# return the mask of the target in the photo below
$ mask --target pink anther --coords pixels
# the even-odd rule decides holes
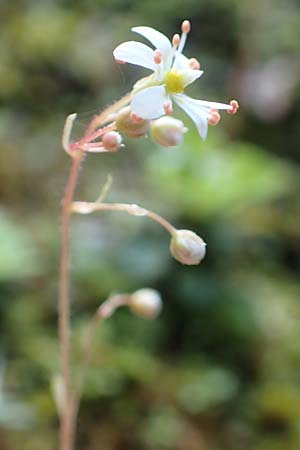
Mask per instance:
[[[230,102],[231,108],[227,110],[227,113],[232,115],[236,114],[239,108],[239,105],[237,101],[235,100],[231,100]]]
[[[221,118],[221,117],[217,109],[212,109],[211,112],[211,114],[208,120],[209,125],[214,126],[216,126],[219,122]]]
[[[174,34],[174,35],[172,39],[172,43],[174,47],[178,47],[178,46],[180,42],[180,38],[179,34]]]
[[[134,122],[139,123],[144,121],[145,120],[141,117],[132,112],[131,111],[130,116],[131,120]]]
[[[157,48],[154,52],[154,61],[156,64],[160,64],[162,61],[162,52],[158,49]]]
[[[189,33],[191,29],[191,25],[189,20],[184,20],[182,23],[181,28],[182,32],[186,34],[188,34]]]
[[[198,70],[200,69],[200,65],[199,61],[195,58],[191,58],[189,61],[189,66],[194,70]]]
[[[119,64],[124,64],[127,62],[117,59],[115,59],[116,63]]]
[[[165,112],[166,115],[171,115],[173,112],[173,108],[171,103],[169,102],[167,102],[163,104],[163,108]]]

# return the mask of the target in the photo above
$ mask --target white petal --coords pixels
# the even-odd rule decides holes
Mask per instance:
[[[165,35],[158,31],[150,27],[144,26],[138,26],[140,27],[136,27],[132,28],[132,31],[139,34],[143,36],[153,44],[155,48],[160,50],[164,56],[172,50],[172,46],[169,40]]]
[[[189,97],[184,94],[174,94],[173,97],[175,101],[191,118],[194,122],[196,126],[201,137],[204,139],[206,138],[208,127],[208,119],[210,115],[210,111],[211,107],[203,106],[200,100],[193,99]]]
[[[174,62],[172,67],[175,68],[182,70],[186,69],[190,69],[190,60],[181,53],[179,53],[177,52],[175,56]]]
[[[228,110],[226,109],[232,108],[230,104],[226,104],[222,103],[208,101],[191,99],[192,100],[196,102],[206,108],[213,109],[223,109]]]
[[[133,113],[145,119],[154,119],[166,114],[162,105],[168,101],[166,94],[165,86],[154,86],[142,90],[133,96],[131,103],[131,109]]]
[[[184,87],[192,83],[197,79],[203,74],[203,71],[199,70],[190,69],[187,69],[183,70],[183,77]]]
[[[115,59],[118,60],[148,68],[154,71],[157,69],[156,65],[154,62],[154,51],[149,47],[141,43],[133,41],[129,41],[119,45],[114,51],[113,54]]]

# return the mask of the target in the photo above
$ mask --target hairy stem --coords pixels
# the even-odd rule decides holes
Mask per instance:
[[[69,293],[70,289],[69,271],[70,261],[70,225],[71,207],[83,153],[81,150],[73,159],[70,173],[66,187],[62,205],[61,253],[60,268],[59,303],[59,331],[60,353],[61,368],[64,388],[64,404],[61,418],[60,433],[60,450],[73,450],[74,446],[74,429],[76,420],[74,416],[71,370],[70,341],[70,297]]]
[[[72,385],[71,362],[71,346],[70,339],[71,335],[70,312],[70,277],[69,273],[70,259],[70,228],[71,208],[75,189],[77,182],[80,166],[85,150],[90,150],[86,145],[91,144],[105,133],[115,128],[113,120],[109,117],[118,110],[129,103],[132,94],[128,94],[107,108],[93,119],[87,129],[82,139],[76,142],[70,141],[73,124],[76,118],[76,114],[72,114],[67,118],[63,132],[62,143],[63,147],[72,158],[72,164],[63,199],[62,205],[61,222],[62,222],[61,241],[60,273],[59,294],[59,304],[58,308],[59,318],[60,361],[64,395],[63,408],[60,420],[60,450],[74,450],[75,431],[79,399],[76,391],[76,387]],[[97,129],[105,124],[107,124],[104,128]]]
[[[99,126],[103,124],[110,114],[112,114],[118,110],[125,106],[130,102],[131,96],[131,92],[130,92],[107,108],[101,113],[94,117],[94,118],[89,125],[87,129],[86,134],[88,135],[96,130]]]

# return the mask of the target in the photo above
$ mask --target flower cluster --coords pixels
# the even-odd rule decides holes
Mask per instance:
[[[185,94],[185,88],[201,76],[203,72],[200,68],[200,64],[196,58],[189,59],[182,53],[186,42],[187,36],[191,28],[190,22],[186,20],[182,24],[182,35],[175,34],[171,41],[162,33],[150,27],[145,26],[133,27],[132,31],[141,35],[149,41],[154,47],[153,49],[139,42],[131,41],[120,44],[113,52],[116,63],[129,63],[141,66],[152,71],[150,75],[138,81],[134,86],[131,97],[130,108],[132,120],[138,123],[157,119],[165,115],[171,115],[173,111],[173,101],[188,114],[194,122],[202,138],[206,139],[208,124],[215,125],[220,121],[220,115],[218,110],[222,109],[231,114],[237,113],[238,103],[234,100],[227,104],[194,99]],[[170,145],[179,144],[186,129],[179,121],[172,123],[171,129],[176,128],[177,139],[173,139],[175,133],[171,132]],[[169,122],[160,122],[164,134],[168,136],[167,127],[171,126]],[[163,145],[160,138],[156,139],[154,134],[154,140]],[[153,128],[158,129],[155,123]]]
[[[145,136],[149,133],[153,141],[164,147],[172,147],[181,143],[187,130],[182,121],[172,117],[174,102],[187,113],[195,124],[201,137],[205,140],[207,133],[208,125],[217,125],[221,117],[218,110],[225,110],[230,114],[235,114],[239,106],[237,100],[232,100],[227,104],[194,99],[185,94],[185,88],[199,78],[204,73],[200,68],[200,64],[196,58],[189,59],[182,54],[191,26],[189,20],[184,20],[181,27],[182,35],[175,34],[171,41],[162,33],[150,27],[140,26],[131,29],[145,38],[153,45],[154,49],[142,43],[134,41],[125,42],[116,47],[113,53],[116,62],[121,64],[128,63],[141,66],[153,72],[136,82],[131,92],[108,108],[105,112],[94,117],[85,134],[80,140],[70,143],[70,135],[76,114],[71,114],[67,119],[63,137],[63,147],[73,157],[82,152],[116,152],[123,147],[122,140],[122,135],[134,138]]]
[[[235,114],[239,106],[237,101],[233,100],[226,104],[194,99],[185,94],[185,88],[199,78],[204,73],[200,68],[200,64],[196,58],[189,59],[182,54],[191,26],[189,20],[184,20],[181,26],[182,35],[175,34],[171,41],[162,33],[152,28],[145,26],[136,27],[131,30],[145,38],[152,44],[154,49],[140,42],[131,41],[120,44],[113,52],[115,60],[120,64],[129,63],[141,66],[152,71],[152,73],[136,82],[131,92],[93,118],[82,138],[76,141],[69,141],[76,114],[72,114],[67,118],[63,135],[63,148],[74,158],[82,158],[85,152],[117,152],[122,146],[122,134],[131,138],[138,138],[150,134],[153,141],[164,147],[171,147],[180,144],[187,130],[182,121],[172,117],[174,103],[181,107],[193,120],[201,137],[205,139],[209,125],[216,125],[220,119],[219,109],[225,110],[230,114]],[[125,211],[133,215],[146,215],[164,227],[171,235],[170,251],[173,257],[182,264],[191,265],[198,265],[206,255],[206,245],[200,236],[189,230],[177,230],[168,222],[157,214],[135,205],[116,203],[103,203],[102,199],[92,203],[82,202],[74,202],[71,211],[86,214],[98,210],[104,210]],[[136,308],[138,303],[134,302],[132,308]]]

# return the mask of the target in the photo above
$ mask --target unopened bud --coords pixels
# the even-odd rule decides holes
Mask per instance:
[[[106,133],[105,133],[102,138],[102,143],[104,147],[107,151],[115,152],[119,150],[121,146],[122,142],[122,139],[121,134],[115,131],[110,131]]]
[[[153,140],[160,145],[164,147],[171,147],[179,145],[182,142],[184,133],[186,133],[187,129],[181,121],[173,118],[173,117],[164,116],[156,120],[153,120],[151,124],[151,136]]]
[[[155,318],[158,316],[162,308],[162,302],[160,294],[156,290],[149,288],[144,288],[134,292],[129,298],[128,305],[132,312],[139,316],[150,319]]]
[[[148,132],[150,124],[150,120],[139,119],[141,120],[135,120],[133,115],[129,106],[124,108],[119,111],[115,120],[116,128],[121,132],[132,138],[144,136]]]
[[[189,230],[177,230],[175,234],[172,237],[170,245],[170,251],[174,258],[183,264],[188,265],[196,265],[200,263],[205,256],[206,252],[206,244],[201,237],[200,237],[195,233]]]

